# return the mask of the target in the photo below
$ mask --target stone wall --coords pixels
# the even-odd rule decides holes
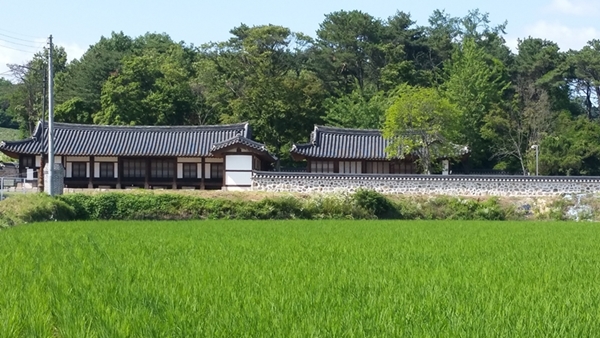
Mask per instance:
[[[370,174],[329,174],[307,173],[263,172],[253,172],[252,191],[318,193],[353,192],[361,187],[387,194],[405,194],[422,195],[426,194],[443,195],[476,196],[547,196],[565,194],[600,193],[600,177],[559,177],[513,176],[429,175],[392,175]]]

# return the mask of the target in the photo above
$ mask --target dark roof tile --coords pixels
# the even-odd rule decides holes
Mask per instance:
[[[210,156],[213,144],[219,143],[230,139],[239,134],[247,138],[251,137],[247,123],[210,126],[115,126],[54,123],[55,155],[91,156]],[[8,141],[0,143],[0,150],[9,152],[27,154],[39,154],[43,150],[47,153],[47,124],[42,127],[39,123],[32,138],[20,141]]]

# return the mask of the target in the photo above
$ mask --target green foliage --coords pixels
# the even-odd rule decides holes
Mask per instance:
[[[461,45],[455,52],[445,68],[447,79],[443,86],[445,96],[461,111],[460,132],[460,143],[469,146],[471,159],[479,166],[493,156],[491,144],[482,138],[481,130],[485,122],[484,117],[493,111],[492,109],[501,101],[508,86],[503,64],[486,53],[483,48],[477,46],[474,39],[470,38],[463,41]]]
[[[546,175],[600,175],[600,125],[594,121],[590,121],[584,116],[573,119],[566,113],[561,113],[557,120],[555,133],[544,139],[540,146],[540,172]]]
[[[329,125],[350,128],[373,129],[381,129],[385,118],[385,112],[389,107],[389,101],[382,92],[373,94],[358,90],[354,90],[350,94],[342,96],[338,98],[330,98],[326,99],[324,105],[327,112],[323,120]]]
[[[121,69],[118,74],[110,77],[103,85],[101,99],[102,110],[94,116],[94,122],[101,124],[150,125],[180,125],[193,123],[193,116],[195,100],[189,81],[193,74],[190,62],[184,49],[177,45],[173,45],[169,50],[163,53],[159,53],[153,50],[146,50],[140,55],[131,56],[124,59]]]
[[[61,122],[74,123],[89,124],[93,123],[93,112],[91,107],[87,106],[85,101],[79,97],[75,97],[62,103],[55,108],[55,122]]]
[[[25,195],[11,196],[0,203],[0,211],[6,224],[11,225],[52,220],[157,220],[216,219],[354,219],[427,219],[498,220],[520,218],[510,206],[502,206],[497,199],[476,200],[451,197],[422,198],[418,197],[403,197],[392,199],[373,191],[362,189],[351,195],[319,195],[308,198],[293,196],[282,196],[265,198],[257,201],[197,197],[179,194],[127,193],[120,192],[96,194],[68,194],[52,199],[44,195]]]
[[[459,138],[461,112],[446,97],[442,96],[438,90],[431,88],[422,88],[403,85],[396,89],[391,107],[387,110],[384,128],[384,136],[392,140],[387,150],[390,157],[403,157],[408,154],[417,154],[419,160],[426,173],[430,173],[432,168],[433,160],[440,157],[453,157],[455,152],[455,143]]]
[[[361,207],[367,210],[380,219],[394,219],[402,218],[398,211],[392,202],[383,195],[371,190],[360,189],[354,193],[353,198],[356,204]]]
[[[28,195],[14,195],[0,202],[0,227],[12,226],[35,222],[41,222],[55,220],[60,220],[62,221],[76,219],[75,209],[64,201],[52,198],[44,194],[30,194]]]

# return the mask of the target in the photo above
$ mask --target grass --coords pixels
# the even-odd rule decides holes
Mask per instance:
[[[593,336],[600,332],[600,226],[596,224],[543,222],[369,221],[231,221],[129,222],[97,222],[43,223],[0,230],[0,337],[248,337],[483,336],[578,336]]]

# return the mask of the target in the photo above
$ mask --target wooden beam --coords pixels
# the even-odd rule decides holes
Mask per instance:
[[[90,165],[88,187],[89,189],[93,189],[93,178],[95,175],[95,160],[94,156],[90,156]]]
[[[202,157],[201,160],[201,176],[200,189],[204,190],[205,188],[205,157]]]

